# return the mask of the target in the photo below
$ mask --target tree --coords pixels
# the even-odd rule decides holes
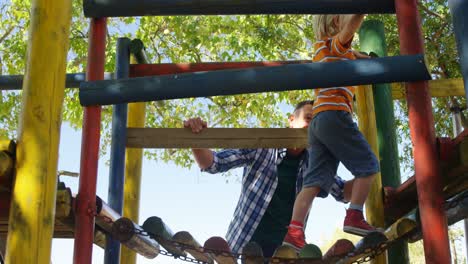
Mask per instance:
[[[115,42],[117,38],[123,36],[140,38],[145,43],[150,60],[156,63],[163,62],[196,62],[219,61],[311,59],[312,45],[315,39],[312,28],[310,15],[270,15],[254,16],[193,16],[129,18],[111,19],[109,23],[106,63],[106,71],[113,71],[115,56]],[[211,126],[234,127],[280,127],[286,124],[286,115],[279,109],[282,104],[293,104],[312,95],[309,90],[292,92],[252,94],[235,96],[153,102],[147,104],[147,125],[153,127],[180,127],[183,119],[193,116],[200,116],[209,121]],[[446,0],[422,1],[420,5],[423,22],[427,53],[431,64],[432,73],[435,78],[452,78],[460,76],[460,69],[455,48],[451,23]],[[26,31],[29,24],[30,1],[14,0],[0,0],[1,19],[0,30],[0,56],[3,60],[3,74],[23,74],[27,43]],[[83,17],[81,1],[74,1],[69,58],[67,72],[83,72],[86,64],[88,40],[88,20]],[[15,137],[21,94],[17,92],[2,92],[0,116],[4,121],[0,126],[1,136]],[[406,107],[404,102],[397,102],[398,134],[404,135],[400,139],[402,150],[402,167],[411,169],[411,155],[406,118]],[[63,119],[77,129],[81,127],[82,117],[82,109],[79,103],[76,89],[67,89]],[[397,55],[399,51],[397,29],[394,15],[375,15],[369,17],[383,20],[386,26],[389,55]],[[147,157],[164,161],[173,160],[177,165],[190,166],[191,160],[187,151],[146,151]],[[438,135],[447,135],[450,127],[448,113],[445,108],[448,99],[434,99],[435,113]],[[109,142],[110,116],[110,107],[103,107],[102,150],[106,149]]]

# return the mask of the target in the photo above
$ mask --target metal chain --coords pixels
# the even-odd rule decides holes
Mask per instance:
[[[150,237],[156,240],[163,241],[170,244],[175,247],[180,249],[183,251],[187,249],[192,250],[201,251],[205,253],[212,254],[218,256],[231,257],[234,259],[241,260],[246,257],[250,257],[248,255],[219,250],[208,249],[201,247],[196,247],[187,244],[165,239],[160,236],[148,232],[142,229],[134,229],[135,234],[146,236]],[[347,255],[346,258],[352,258],[362,254],[366,254],[351,263],[354,264],[359,264],[367,262],[386,251],[388,247],[396,241],[391,242],[384,242],[370,249],[367,249],[363,252],[353,252]],[[167,256],[187,262],[201,264],[209,264],[206,262],[200,261],[189,257],[176,255],[164,250],[160,250],[160,254]],[[274,258],[263,258],[271,263],[292,264],[303,263],[303,260],[299,259],[291,259],[272,257]]]
[[[189,250],[194,250],[218,256],[231,257],[234,259],[241,260],[249,255],[218,250],[208,249],[201,247],[195,247],[191,245],[165,239],[160,236],[148,232],[142,229],[134,228],[134,233],[138,235],[151,237],[151,238],[168,243],[177,248],[181,249],[182,251]],[[393,241],[381,243],[373,248],[367,249],[362,252],[352,252],[343,258],[352,258],[362,254],[366,254],[351,263],[353,264],[362,264],[371,261],[384,252],[393,244],[399,241],[407,238],[410,234],[409,234]],[[160,254],[166,256],[181,260],[189,263],[204,264],[209,264],[209,263],[185,256],[176,255],[164,250],[160,250]],[[468,190],[460,195],[445,203],[445,209],[447,210],[456,207],[464,200],[468,198]],[[263,258],[270,263],[292,264],[305,263],[300,259],[289,259],[273,257],[271,258]],[[112,219],[108,217],[96,214],[94,216],[101,218],[107,223],[113,223]]]
[[[185,256],[177,256],[169,252],[164,250],[160,250],[159,253],[162,255],[175,258],[186,262],[200,264],[208,264],[207,262],[196,260],[196,259]]]
[[[202,247],[195,247],[191,245],[171,240],[168,240],[155,234],[148,232],[141,228],[134,228],[133,231],[136,235],[146,236],[159,241],[163,241],[183,251],[188,250],[193,250],[218,256],[231,257],[234,259],[241,260],[247,257],[253,257],[248,255],[219,250],[209,249]],[[396,242],[407,239],[411,233],[392,241],[383,242],[372,248],[368,248],[363,251],[352,252],[342,258],[353,258],[360,255],[364,255],[351,263],[352,264],[362,264],[371,261],[384,252]],[[159,254],[181,260],[188,263],[205,264],[209,264],[209,263],[185,256],[176,255],[161,249]],[[291,259],[272,257],[270,258],[262,258],[270,263],[292,264],[307,263],[302,259]],[[455,207],[463,200],[468,197],[468,191],[446,203],[446,209]],[[106,216],[95,214],[95,216],[101,218],[107,223],[115,223],[112,219]]]
[[[253,257],[248,255],[219,250],[209,249],[201,247],[195,247],[191,245],[171,240],[168,240],[158,235],[151,233],[139,228],[134,228],[133,231],[136,235],[146,236],[159,241],[163,241],[183,251],[188,250],[193,250],[218,256],[231,257],[234,259],[241,260],[247,257]],[[400,240],[408,238],[405,236],[393,241],[381,243],[372,248],[368,248],[363,251],[351,252],[343,258],[352,258],[362,254],[366,254],[351,263],[353,264],[361,264],[370,261],[384,252],[394,243]],[[209,264],[209,263],[185,256],[176,255],[161,249],[159,254],[181,260],[189,263],[204,264]],[[270,263],[292,264],[305,263],[304,260],[298,259],[292,259],[272,257],[273,258],[262,258]],[[98,217],[102,219],[107,223],[115,223],[112,219],[106,216],[99,215],[95,213],[95,217]],[[461,197],[456,198],[457,202],[456,206],[462,198],[468,197],[468,192]]]

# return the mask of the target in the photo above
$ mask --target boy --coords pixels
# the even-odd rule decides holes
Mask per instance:
[[[339,87],[316,89],[316,100],[313,107],[313,119],[309,127],[309,164],[307,173],[305,174],[303,188],[297,197],[294,205],[293,214],[284,242],[294,247],[298,250],[306,245],[303,228],[306,217],[316,196],[326,197],[330,191],[331,185],[339,163],[342,162],[345,166],[355,177],[350,203],[344,222],[344,231],[350,233],[363,236],[377,229],[367,223],[363,216],[363,205],[368,195],[373,178],[379,171],[378,160],[356,125],[352,119],[352,105],[355,87],[351,86],[348,87]],[[329,62],[341,60],[354,60],[359,56],[350,49],[353,37],[363,21],[364,15],[320,15],[315,17],[314,28],[318,40],[315,45],[316,50],[313,61],[318,62]]]

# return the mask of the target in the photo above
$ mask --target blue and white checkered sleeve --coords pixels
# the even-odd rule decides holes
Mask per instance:
[[[335,180],[330,191],[330,194],[339,202],[347,203],[350,201],[346,201],[344,197],[344,190],[345,182],[347,182],[337,175],[335,175]]]
[[[254,159],[257,149],[229,149],[218,152],[213,152],[214,157],[213,162],[211,166],[201,171],[207,172],[212,174],[225,172],[231,169],[245,166],[252,162]]]

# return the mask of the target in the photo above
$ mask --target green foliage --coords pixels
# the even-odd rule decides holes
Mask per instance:
[[[464,254],[463,248],[465,245],[464,232],[462,228],[458,226],[460,224],[456,224],[449,227],[449,237],[451,252],[452,259],[452,263],[459,264],[466,263],[466,257]],[[423,242],[424,241],[420,240],[416,242],[408,244],[410,263],[425,263],[425,259]]]
[[[457,78],[461,77],[459,58],[456,47],[452,23],[447,1],[443,0],[419,1],[419,9],[422,22],[423,36],[425,44],[425,51],[433,79]],[[407,105],[405,100],[395,101],[396,128],[398,137],[400,159],[402,172],[402,179],[406,179],[414,174],[412,153],[412,148],[409,131],[408,112]],[[432,101],[434,117],[436,129],[436,135],[442,137],[453,136],[451,116],[449,108],[454,102],[460,105],[465,105],[465,99],[461,97],[454,98],[433,98]],[[399,43],[397,22],[395,16],[377,15],[368,17],[378,19],[384,22],[389,56],[399,55]]]
[[[107,51],[105,71],[113,71],[115,59],[115,43],[117,38],[123,36],[142,39],[146,46],[149,60],[155,63],[174,62],[243,61],[311,59],[312,48],[314,37],[310,15],[295,16],[289,15],[265,15],[263,16],[202,16],[152,17],[109,19]],[[286,123],[286,116],[282,110],[285,105],[292,105],[311,96],[310,91],[271,93],[260,94],[153,102],[147,104],[147,127],[181,127],[183,120],[190,117],[200,116],[208,121],[210,126],[227,127],[284,127]],[[452,29],[446,1],[435,0],[429,2],[421,1],[421,14],[423,21],[427,52],[434,78],[452,78],[460,76]],[[24,74],[25,62],[29,21],[30,1],[14,0],[0,0],[0,56],[3,62],[2,69],[4,74]],[[67,67],[67,72],[83,72],[86,68],[89,29],[88,20],[84,18],[80,1],[73,1],[73,16]],[[14,137],[19,116],[21,93],[3,92],[0,116],[4,121],[0,126],[0,134]],[[83,114],[77,95],[77,89],[67,89],[63,115],[63,119],[77,129],[81,128]],[[399,113],[398,134],[403,135],[401,140],[403,151],[402,159],[407,168],[411,168],[411,156],[407,123],[403,120],[406,114],[404,101],[396,104],[402,109]],[[164,150],[164,151],[146,151],[146,157],[167,161],[171,160],[181,166],[190,166],[192,159],[187,151]],[[386,23],[388,50],[389,55],[395,55],[399,53],[398,37],[395,16],[391,15],[369,16],[380,19]],[[434,100],[438,133],[442,135],[450,134],[450,124],[444,99]],[[102,150],[106,149],[109,142],[111,115],[111,108],[103,107]]]
[[[450,227],[449,228],[449,237],[451,249],[452,262],[456,264],[462,264],[466,263],[466,255],[465,255],[463,250],[466,246],[466,241],[464,237],[464,231],[461,224],[463,221],[460,222]]]

